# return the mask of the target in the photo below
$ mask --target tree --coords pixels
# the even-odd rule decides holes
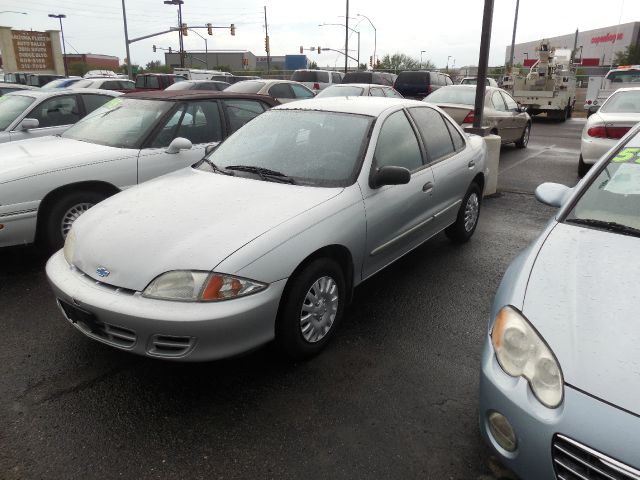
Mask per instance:
[[[68,71],[69,75],[74,76],[82,76],[89,71],[89,65],[85,62],[74,62],[72,63],[68,63]]]
[[[317,62],[313,61],[311,63],[310,61],[308,68],[312,70],[317,70],[318,68],[318,66]]]
[[[636,45],[631,45],[627,46],[624,52],[616,52],[614,62],[617,65],[633,65],[640,64],[640,48]]]
[[[360,63],[358,67],[359,70],[366,70],[367,68],[367,64],[365,63]]]
[[[396,53],[392,55],[386,54],[379,63],[383,69],[394,70],[394,71],[403,70],[414,70],[419,68],[420,64],[419,60],[406,54]],[[423,62],[423,65],[430,64],[430,63],[427,59],[427,63]]]

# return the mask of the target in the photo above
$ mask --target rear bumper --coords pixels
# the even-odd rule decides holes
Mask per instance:
[[[581,138],[581,155],[585,164],[594,164],[608,151],[619,141],[619,140],[602,138],[584,137]]]

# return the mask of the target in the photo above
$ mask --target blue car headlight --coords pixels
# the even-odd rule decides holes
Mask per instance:
[[[556,408],[561,404],[563,397],[563,378],[559,363],[551,350],[522,313],[510,306],[506,306],[501,309],[496,318],[491,334],[491,339],[498,362],[504,371],[509,375],[515,377],[522,377],[527,380],[533,393],[542,404],[550,408]]]

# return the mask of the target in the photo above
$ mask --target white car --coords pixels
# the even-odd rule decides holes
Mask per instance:
[[[248,93],[264,95],[268,95],[276,99],[281,103],[286,103],[294,101],[314,98],[314,93],[308,88],[302,84],[294,81],[284,80],[247,80],[235,83],[225,89],[225,92],[234,93]]]
[[[343,79],[344,74],[336,71],[322,70],[314,70],[303,69],[297,70],[292,74],[291,80],[301,83],[310,89],[316,94],[329,86],[341,84]]]
[[[583,176],[589,169],[594,164],[624,136],[636,123],[640,122],[640,87],[634,88],[623,88],[616,91],[604,101],[600,109],[589,117],[583,129],[581,140],[581,150],[578,167],[578,176]]]

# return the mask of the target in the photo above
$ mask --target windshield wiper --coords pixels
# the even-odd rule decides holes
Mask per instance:
[[[225,167],[226,171],[227,170],[243,171],[244,172],[254,173],[260,176],[263,180],[276,181],[284,183],[294,184],[295,180],[281,172],[261,167],[245,165],[233,165]]]
[[[632,236],[640,237],[640,229],[615,222],[592,219],[572,218],[574,219],[567,219],[566,222],[581,225],[591,226],[614,232]]]
[[[203,162],[210,166],[211,168],[214,172],[226,175],[234,175],[233,172],[229,172],[225,171],[220,168],[213,162],[204,156],[198,163],[193,166],[197,167]]]

